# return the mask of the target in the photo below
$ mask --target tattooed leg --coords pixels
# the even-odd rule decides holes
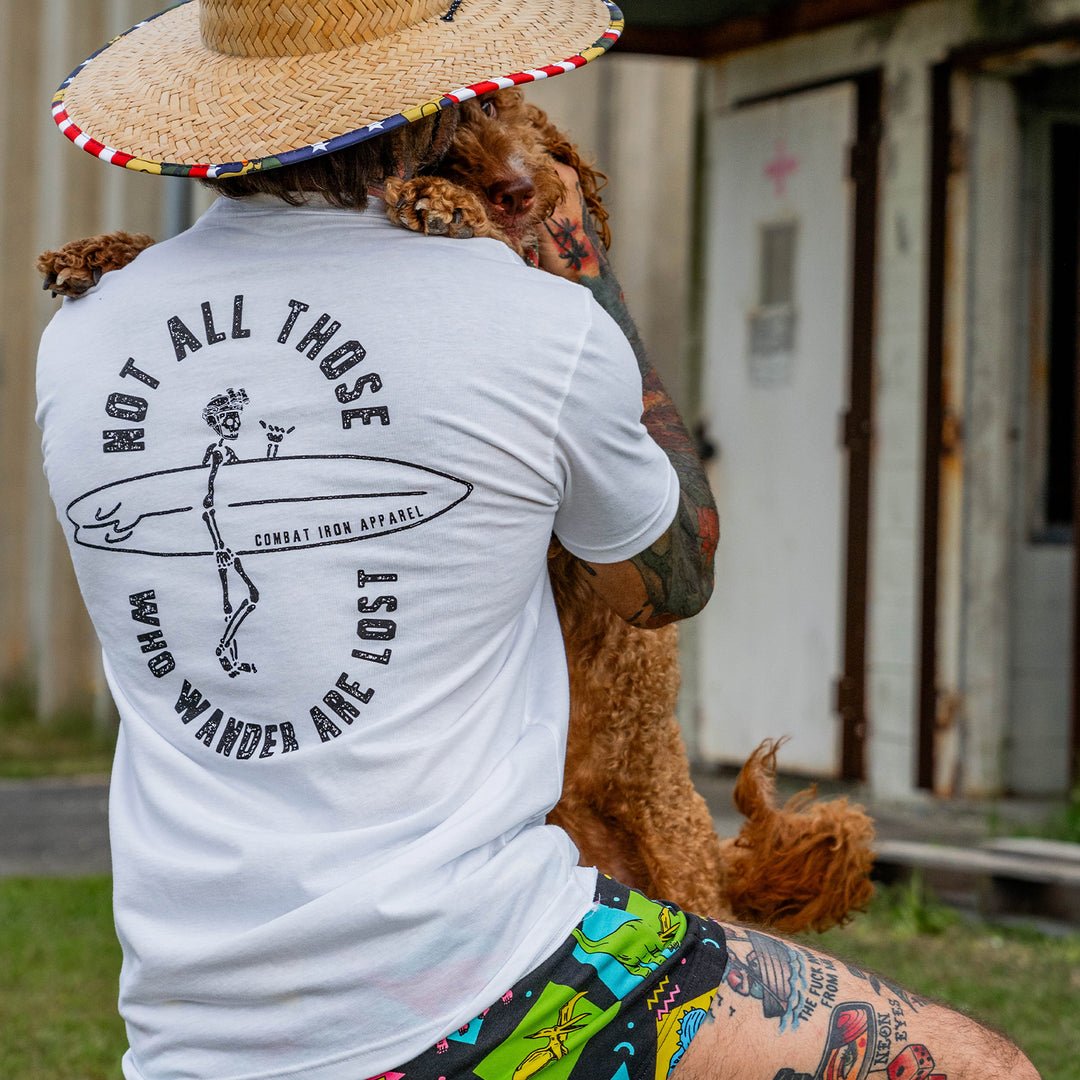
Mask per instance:
[[[887,981],[828,956],[756,930],[725,925],[729,952],[728,965],[711,1009],[714,1022],[701,1028],[670,1080],[1007,1080],[1039,1080],[1037,1071],[1013,1043],[960,1014],[912,995]]]

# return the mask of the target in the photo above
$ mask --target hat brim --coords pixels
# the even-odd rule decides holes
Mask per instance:
[[[197,0],[186,0],[117,36],[77,68],[53,95],[52,112],[58,128],[75,144],[106,163],[160,175],[220,177],[293,164],[352,145],[486,92],[558,76],[598,58],[614,44],[624,27],[620,9],[608,0],[465,0],[452,21],[430,18],[370,43],[305,56],[241,57],[221,54],[206,47],[200,37]]]

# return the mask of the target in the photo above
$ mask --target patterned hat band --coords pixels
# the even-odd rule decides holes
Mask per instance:
[[[622,14],[611,0],[186,0],[118,36],[74,71],[53,96],[53,118],[66,137],[107,163],[156,174],[221,177],[296,163],[361,141],[491,90],[548,78],[576,69],[604,54],[622,34]]]

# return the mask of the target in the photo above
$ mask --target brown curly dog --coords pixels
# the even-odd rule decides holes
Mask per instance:
[[[708,915],[754,921],[785,931],[827,928],[869,902],[872,825],[860,808],[840,799],[814,804],[812,790],[777,808],[773,783],[778,742],[764,742],[745,764],[735,788],[735,804],[747,819],[737,838],[719,839],[706,803],[694,788],[675,710],[679,681],[676,629],[642,630],[625,623],[596,595],[571,557],[553,540],[549,564],[569,662],[571,711],[564,790],[549,820],[567,829],[580,849],[582,860],[653,896]],[[489,237],[505,242],[535,266],[540,229],[566,191],[553,162],[574,168],[603,244],[610,244],[606,214],[598,195],[605,178],[582,160],[572,143],[514,89],[462,104],[453,142],[436,175],[386,179],[381,191],[391,221],[420,232],[455,237]],[[39,257],[38,268],[53,292],[77,297],[97,283],[102,274],[130,262],[152,238],[116,233],[75,242]]]

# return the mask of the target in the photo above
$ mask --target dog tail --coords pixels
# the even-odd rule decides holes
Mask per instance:
[[[761,924],[789,934],[811,928],[819,932],[848,920],[854,912],[865,908],[874,893],[870,878],[873,863],[874,824],[862,808],[843,797],[819,802],[813,787],[794,795],[782,808],[776,805],[775,777],[777,752],[786,739],[763,741],[744,764],[734,788],[734,803],[747,820],[735,838],[722,841],[726,873],[727,900],[736,919]]]

